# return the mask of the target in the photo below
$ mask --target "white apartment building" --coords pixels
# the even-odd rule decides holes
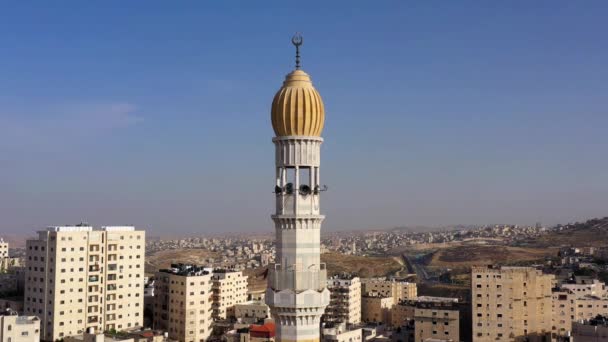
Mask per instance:
[[[171,269],[161,270],[156,273],[155,280],[154,311],[154,329],[165,331],[169,334],[170,339],[187,342],[203,342],[211,335],[213,322],[212,315],[212,291],[213,281],[210,269],[188,265],[174,264]]]
[[[35,316],[29,316],[7,315],[0,314],[0,342],[36,342],[40,341],[40,320]]]
[[[330,292],[330,304],[326,307],[323,319],[326,322],[342,322],[350,324],[357,324],[361,322],[361,283],[360,278],[350,275],[337,275],[327,280],[327,287]]]
[[[86,225],[51,227],[38,232],[38,238],[27,240],[24,306],[26,315],[36,315],[41,319],[40,334],[41,340],[52,341],[70,336],[83,334],[87,329],[92,328],[96,331],[120,330],[129,330],[142,327],[143,321],[143,285],[145,246],[145,232],[130,226],[106,227],[96,228]]]
[[[247,302],[247,284],[248,286],[247,276],[245,276],[239,271],[234,271],[219,269],[215,269],[212,276],[213,284],[213,318],[217,320],[230,319],[235,319],[235,305]]]

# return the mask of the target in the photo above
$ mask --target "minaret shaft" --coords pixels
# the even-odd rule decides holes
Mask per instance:
[[[305,341],[310,342],[319,340],[320,319],[329,301],[329,292],[326,288],[326,280],[327,276],[325,266],[320,260],[320,229],[324,216],[320,214],[320,204],[321,188],[319,182],[320,147],[323,140],[319,137],[286,136],[273,138],[276,148],[276,213],[272,217],[275,224],[277,253],[276,262],[271,268],[269,274],[269,288],[267,292],[267,302],[270,306],[277,328],[277,337],[279,341]]]

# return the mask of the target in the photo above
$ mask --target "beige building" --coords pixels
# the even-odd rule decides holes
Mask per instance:
[[[0,240],[0,259],[9,257],[9,246],[8,242],[5,242],[1,237]]]
[[[401,339],[403,340],[419,342],[432,340],[453,341],[460,341],[465,339],[464,332],[460,330],[464,322],[464,317],[466,313],[463,310],[464,305],[460,305],[457,298],[434,297],[422,296],[415,299],[402,301],[393,306],[391,313],[391,324],[393,328],[399,328],[403,333]]]
[[[235,318],[240,322],[250,324],[257,323],[266,319],[270,317],[270,310],[267,304],[261,301],[251,301],[235,305]]]
[[[553,292],[553,333],[556,335],[567,335],[573,328],[572,324],[577,321],[590,320],[599,315],[608,315],[608,295],[606,294],[604,282],[594,281],[589,284],[562,284],[559,289]]]
[[[361,320],[366,323],[381,323],[386,324],[390,323],[391,319],[391,310],[394,304],[394,301],[392,297],[386,297],[367,295],[362,295],[361,314]]]
[[[0,342],[36,342],[40,341],[40,320],[35,316],[0,315]]]
[[[156,273],[155,279],[154,329],[168,332],[170,339],[186,342],[195,342],[204,341],[211,335],[213,322],[212,315],[212,289],[213,283],[211,269],[187,265],[176,264],[170,269],[160,271]]]
[[[363,330],[360,328],[348,329],[346,323],[342,322],[343,323],[330,323],[323,327],[321,331],[321,341],[326,342],[363,342]]]
[[[0,237],[0,274],[7,271],[14,267],[18,267],[21,263],[19,258],[13,258],[9,256],[9,246],[8,242],[6,242]]]
[[[415,342],[421,342],[430,340],[457,341],[461,341],[460,322],[461,314],[457,299],[452,298],[430,297],[419,297],[415,304],[414,322]]]
[[[474,341],[517,341],[526,339],[532,341],[545,337],[552,331],[552,295],[551,290],[555,276],[544,274],[540,271],[530,267],[473,267],[471,281],[472,291],[472,329]]]
[[[402,300],[413,299],[417,297],[417,287],[415,283],[407,282],[393,279],[389,280],[382,278],[361,278],[362,288],[362,293],[368,295],[377,295],[383,297],[392,297],[394,302],[396,303]]]
[[[219,269],[215,269],[212,276],[213,284],[213,316],[215,320],[231,319],[235,319],[235,305],[247,302],[247,284],[248,286],[247,276],[245,276],[239,271],[234,271]]]
[[[41,317],[41,340],[52,341],[70,336],[83,334],[90,327],[96,331],[127,330],[141,327],[143,322],[143,284],[145,245],[145,232],[136,230],[132,227],[103,227],[98,229],[83,225],[73,226],[52,227],[38,233],[38,238],[27,241],[26,247],[27,263],[24,305],[26,314]]]
[[[327,287],[330,291],[330,304],[326,307],[323,319],[326,322],[342,322],[350,324],[357,324],[361,322],[361,302],[362,298],[360,278],[349,275],[337,275],[327,280]]]

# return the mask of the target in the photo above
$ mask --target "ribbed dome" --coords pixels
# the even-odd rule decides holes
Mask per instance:
[[[295,70],[287,75],[282,87],[276,94],[272,103],[271,114],[272,125],[276,136],[320,136],[324,126],[324,106],[320,95],[313,86],[310,78],[308,74],[301,70]]]

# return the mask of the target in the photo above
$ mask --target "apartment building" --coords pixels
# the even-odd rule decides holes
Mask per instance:
[[[244,323],[251,324],[261,322],[271,317],[270,313],[270,309],[267,304],[262,301],[251,301],[244,303],[235,305],[235,317],[239,322]]]
[[[36,342],[40,341],[40,320],[35,316],[23,316],[4,314],[3,311],[0,315],[0,342]]]
[[[412,299],[417,297],[417,284],[394,279],[374,278],[364,278],[361,279],[363,294],[370,295],[377,295],[381,297],[391,297],[395,303],[399,302],[401,300]]]
[[[327,287],[330,292],[330,303],[326,308],[323,317],[323,322],[343,322],[349,324],[357,324],[361,322],[361,301],[362,295],[360,278],[350,275],[343,274],[334,276],[327,280]]]
[[[235,305],[247,302],[247,284],[248,286],[247,276],[245,276],[239,271],[235,271],[220,269],[215,269],[212,274],[213,286],[213,318],[217,320],[231,319],[235,319]]]
[[[5,242],[1,237],[0,240],[0,259],[9,257],[9,246],[8,242]]]
[[[391,318],[391,310],[394,305],[393,297],[384,297],[376,295],[362,295],[361,314],[361,320],[366,323],[379,323],[386,324],[390,322]]]
[[[130,226],[104,227],[97,228],[82,224],[75,226],[65,226],[51,227],[38,232],[38,237],[27,241],[26,246],[27,267],[25,273],[25,286],[24,305],[26,314],[38,316],[41,320],[40,331],[40,339],[46,341],[54,341],[69,336],[80,335],[92,327],[95,331],[128,330],[139,328],[143,325],[143,284],[145,245],[145,232]]]
[[[532,341],[546,339],[552,330],[552,295],[551,290],[554,279],[553,275],[544,274],[540,271],[530,267],[473,267],[471,279],[472,293],[472,318],[473,322],[472,331],[474,341],[514,341],[525,340]]]
[[[554,335],[566,335],[572,331],[574,322],[585,320],[590,320],[599,315],[604,315],[608,314],[608,295],[605,290],[605,284],[597,280],[587,281],[582,281],[579,279],[572,283],[563,284],[557,289],[553,290],[553,331]]]
[[[213,322],[212,315],[212,291],[213,283],[211,269],[191,265],[173,264],[171,269],[161,270],[155,275],[154,318],[154,329],[166,331],[170,339],[187,342],[203,342],[211,335]]]

